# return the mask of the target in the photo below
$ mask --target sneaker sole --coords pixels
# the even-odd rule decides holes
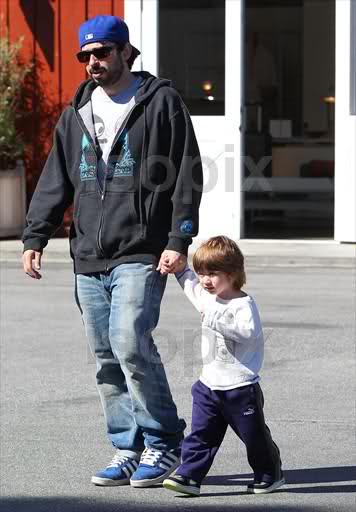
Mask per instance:
[[[164,480],[163,483],[163,487],[166,489],[176,492],[182,493],[186,495],[192,496],[196,496],[195,497],[200,495],[200,489],[196,488],[187,487],[174,482],[170,480]]]
[[[113,480],[108,478],[104,478],[93,476],[91,479],[91,483],[98,486],[115,486],[130,485],[130,478],[118,480]]]
[[[269,487],[264,489],[260,488],[247,488],[247,492],[251,494],[263,494],[270,493],[274,491],[282,486],[286,483],[284,478],[280,480],[275,482],[270,486]]]
[[[132,478],[130,481],[130,485],[134,487],[149,487],[153,485],[161,483],[169,476],[173,473],[176,468],[180,465],[180,461],[179,461],[175,464],[161,476],[151,479],[133,480]]]

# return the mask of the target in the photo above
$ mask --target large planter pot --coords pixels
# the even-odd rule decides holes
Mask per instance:
[[[0,238],[17,236],[21,235],[25,225],[26,205],[26,184],[24,167],[22,162],[18,162],[15,169],[7,170],[0,170]]]

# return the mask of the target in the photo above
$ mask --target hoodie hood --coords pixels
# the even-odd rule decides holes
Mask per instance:
[[[141,77],[142,81],[137,91],[135,99],[137,104],[138,103],[148,102],[153,95],[162,87],[171,87],[172,83],[170,80],[158,78],[145,71],[138,72],[131,72],[136,78]],[[88,79],[80,84],[76,92],[71,105],[77,110],[84,106],[89,101],[94,90],[99,85],[94,80]]]

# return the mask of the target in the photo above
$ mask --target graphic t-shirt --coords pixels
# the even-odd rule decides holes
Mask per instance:
[[[96,136],[102,152],[102,156],[98,164],[98,177],[101,188],[107,171],[108,160],[113,142],[124,121],[129,113],[135,105],[135,95],[142,79],[139,77],[124,91],[117,95],[113,96],[109,96],[102,87],[98,86],[93,92],[91,100],[94,124]]]

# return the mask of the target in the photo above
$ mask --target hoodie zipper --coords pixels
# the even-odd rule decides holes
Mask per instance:
[[[96,170],[98,166],[98,159],[97,154],[93,145],[91,142],[91,136],[86,131],[83,127],[81,122],[77,111],[75,106],[73,106],[74,113],[81,130],[87,136],[90,146],[95,153],[96,163]],[[113,142],[113,146],[115,145],[118,139],[121,135],[126,126],[129,119],[132,113],[135,108],[142,104],[143,101],[141,99],[133,107],[128,114],[123,126],[121,128]],[[101,244],[101,238],[103,222],[103,206],[102,211],[97,238],[97,244],[100,251],[104,259],[105,257],[104,249]],[[102,191],[100,185],[97,178],[98,192],[101,198],[102,204],[105,198],[106,186],[106,176],[103,185],[103,189]],[[163,82],[161,79],[160,86],[166,85],[170,87],[171,82],[167,80]],[[141,77],[145,84],[147,79],[152,78],[149,74],[144,75],[146,76]],[[142,95],[146,99],[148,92]],[[84,87],[87,87],[88,83],[86,83]],[[106,265],[106,270],[108,270],[108,265]],[[81,92],[85,89],[82,87]],[[154,92],[155,92],[158,87],[156,87]],[[141,182],[140,187],[141,189]]]
[[[104,216],[104,208],[103,203],[105,198],[106,188],[107,174],[105,177],[103,185],[103,189],[101,189],[99,183],[98,184],[102,205],[102,210],[99,227],[97,238],[97,244],[100,251],[104,259],[106,258],[104,249],[101,242]],[[127,115],[125,120],[120,129],[116,135],[112,144],[112,148],[114,147],[127,125],[132,113],[142,102],[137,103],[136,102]],[[97,155],[95,149],[92,144],[90,134],[85,131],[79,119],[78,112],[74,109],[76,118],[79,125],[83,133],[87,136],[90,146],[95,154],[96,162],[96,173],[98,168],[98,160]],[[106,262],[106,271],[108,271],[108,265]]]

